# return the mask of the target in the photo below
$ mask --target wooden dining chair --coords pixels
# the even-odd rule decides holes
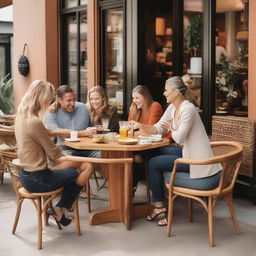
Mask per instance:
[[[7,161],[0,155],[1,164],[2,163],[5,165],[9,172],[12,180],[13,187],[16,193],[17,197],[17,205],[15,218],[12,230],[12,234],[16,234],[15,233],[19,218],[23,201],[26,199],[30,199],[33,203],[37,211],[38,223],[38,249],[42,249],[42,215],[44,219],[45,226],[48,225],[48,218],[47,209],[51,204],[54,199],[59,196],[63,189],[63,187],[59,188],[55,190],[43,193],[32,193],[25,189],[22,185],[20,181],[19,172],[19,168],[21,166],[17,158],[11,162]],[[78,208],[78,200],[76,200],[73,205],[74,217],[76,229],[76,233],[78,236],[81,235],[80,228],[80,224]]]
[[[182,158],[176,159],[173,168],[170,183],[165,183],[169,193],[168,204],[167,234],[166,235],[171,236],[171,228],[173,216],[174,201],[176,197],[180,196],[188,198],[189,214],[189,221],[192,222],[192,204],[193,200],[200,202],[208,214],[208,221],[210,245],[214,247],[214,236],[213,215],[213,211],[217,198],[223,196],[229,208],[229,209],[233,225],[237,234],[241,233],[240,231],[238,223],[234,213],[233,198],[232,199],[233,190],[238,174],[241,163],[243,151],[243,145],[237,142],[225,141],[218,141],[214,142],[211,142],[211,146],[215,155],[214,157],[206,159],[190,159]],[[174,186],[177,167],[179,164],[200,165],[206,165],[215,164],[218,163],[222,164],[222,172],[219,184],[216,188],[208,190],[200,190],[181,187]]]

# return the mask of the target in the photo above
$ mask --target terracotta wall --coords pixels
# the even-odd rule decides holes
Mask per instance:
[[[248,88],[248,102],[249,108],[248,115],[249,119],[256,120],[256,109],[255,105],[256,99],[256,53],[255,55],[256,44],[256,0],[250,0],[249,3],[249,56],[249,68],[248,81],[249,79]]]
[[[56,32],[57,30],[57,0],[29,0],[23,1],[17,0],[13,0],[13,30],[14,34],[13,41],[14,46],[13,55],[13,68],[15,105],[17,106],[32,80],[38,79],[47,80],[54,83],[58,83],[58,79],[59,75],[58,70],[58,45]],[[30,63],[30,72],[26,78],[18,73],[17,65],[19,57],[22,53],[23,47],[26,42],[28,46],[25,55],[27,56]],[[50,7],[46,13],[46,6]],[[49,37],[49,31],[53,34]]]

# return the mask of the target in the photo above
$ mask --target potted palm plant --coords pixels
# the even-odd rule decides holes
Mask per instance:
[[[2,79],[0,79],[0,114],[6,114],[6,115],[14,113],[13,112],[13,80],[10,76],[10,74],[8,74]]]

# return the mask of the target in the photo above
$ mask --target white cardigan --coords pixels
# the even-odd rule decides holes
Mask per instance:
[[[167,132],[167,128],[171,122],[174,129],[172,133],[172,137],[175,142],[183,146],[182,152],[183,158],[201,159],[210,158],[214,156],[210,145],[208,136],[207,135],[203,124],[197,110],[193,104],[186,100],[181,103],[179,110],[178,117],[178,123],[174,123],[175,106],[172,104],[169,105],[162,117],[155,125],[159,133],[163,134]],[[215,174],[222,169],[221,164],[215,164],[211,165],[190,165],[190,178],[201,178],[211,176]]]

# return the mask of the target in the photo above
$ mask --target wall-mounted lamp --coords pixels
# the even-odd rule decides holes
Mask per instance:
[[[24,76],[27,76],[29,72],[29,62],[26,56],[24,55],[26,46],[28,45],[25,43],[23,48],[23,52],[19,59],[18,64],[18,69],[20,74]]]

